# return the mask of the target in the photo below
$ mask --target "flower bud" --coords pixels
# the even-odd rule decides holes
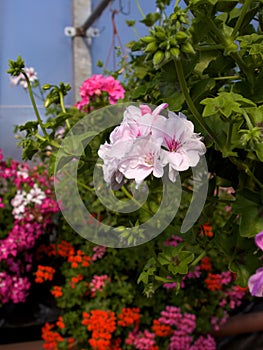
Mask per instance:
[[[147,52],[155,52],[158,48],[157,44],[156,42],[152,42],[150,43],[146,46],[146,47],[144,51]]]
[[[181,47],[181,51],[185,53],[194,54],[195,52],[195,51],[193,47],[190,43],[191,42],[188,42],[184,43]]]
[[[181,42],[186,40],[188,37],[188,35],[184,32],[180,31],[176,33],[175,36],[176,40]]]
[[[160,50],[159,50],[154,54],[153,58],[153,62],[154,66],[157,66],[158,65],[163,61],[164,57],[164,52]]]
[[[142,37],[140,40],[145,43],[150,43],[155,41],[155,38],[152,36],[144,36],[146,37]]]
[[[173,57],[177,59],[179,57],[180,53],[180,52],[179,48],[172,48],[171,47],[170,52],[172,56]]]
[[[42,87],[43,90],[49,90],[51,87],[51,85],[49,84],[44,84]]]

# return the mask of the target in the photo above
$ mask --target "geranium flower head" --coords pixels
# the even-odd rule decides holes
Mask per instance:
[[[164,173],[164,167],[169,166],[169,179],[174,182],[179,171],[187,170],[190,167],[196,166],[206,149],[199,135],[194,132],[194,125],[182,114],[177,115],[168,111],[168,119],[160,113],[168,106],[165,102],[153,110],[147,105],[142,105],[138,107],[132,105],[127,107],[124,113],[124,118],[120,125],[115,128],[110,135],[110,143],[107,142],[100,146],[98,153],[99,157],[103,159],[103,172],[105,182],[118,188],[117,184],[122,184],[124,178],[135,180],[137,187],[152,173],[154,177],[161,178]]]

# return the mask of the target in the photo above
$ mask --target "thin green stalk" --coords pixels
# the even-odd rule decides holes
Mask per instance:
[[[143,18],[145,18],[145,15],[140,5],[139,0],[135,0],[136,5],[138,9],[138,10]]]
[[[46,139],[40,135],[38,134],[36,134],[35,137],[44,142],[45,140],[46,142]]]
[[[216,143],[220,150],[223,148],[220,141],[210,128],[205,122],[204,120],[196,108],[190,96],[187,84],[185,78],[181,62],[180,60],[175,60],[175,65],[178,78],[180,86],[185,98],[187,104],[193,116],[200,125],[206,132],[210,137]]]
[[[91,188],[90,187],[74,178],[67,170],[64,170],[64,173],[69,176],[72,180],[80,186],[86,189],[91,192],[93,192],[96,190]]]
[[[213,50],[224,49],[224,45],[222,44],[215,44],[211,45],[196,45],[194,46],[195,50],[200,51],[209,51]]]
[[[27,75],[23,70],[22,73],[24,76],[27,82],[29,95],[32,103],[35,114],[37,118],[39,124],[44,135],[48,138],[49,136],[44,126],[37,107],[34,96],[31,85],[30,81]]]
[[[64,97],[63,94],[59,89],[58,93],[59,91],[60,102],[61,108],[63,113],[67,113],[66,112],[64,101]],[[66,124],[69,131],[71,128],[70,124],[68,119],[66,119]]]
[[[246,15],[249,7],[253,0],[246,0],[242,8],[240,16],[239,16],[234,28],[232,34],[231,33],[232,38],[235,38]]]
[[[230,161],[241,169],[245,171],[246,174],[254,180],[254,181],[259,187],[263,189],[263,184],[258,180],[250,169],[247,165],[239,161],[234,157],[229,157]]]
[[[191,266],[196,266],[200,260],[204,257],[206,257],[204,256],[208,253],[204,250],[190,265]]]
[[[209,27],[214,34],[215,34],[217,39],[223,44],[225,49],[229,47],[233,44],[233,40],[232,37],[226,38],[222,31],[220,30],[211,18],[207,17],[207,21],[206,22]],[[247,66],[243,60],[240,56],[239,52],[231,52],[230,55],[239,66],[246,76],[249,82],[253,87],[254,80],[253,76]]]
[[[213,78],[215,80],[235,80],[240,79],[240,76],[236,75],[234,76],[225,76]]]
[[[231,121],[229,124],[227,136],[227,148],[231,147],[232,132],[233,130],[233,124]]]
[[[180,0],[176,0],[176,2],[174,8],[179,6],[180,2]]]
[[[52,140],[50,140],[48,141],[49,145],[50,145],[58,149],[60,148],[60,143],[59,145],[56,141]],[[42,136],[38,134],[35,134],[35,137],[44,142],[47,140]]]
[[[127,187],[123,186],[122,185],[121,190],[125,195],[125,196],[131,200],[140,208],[143,205],[135,199],[126,188]]]

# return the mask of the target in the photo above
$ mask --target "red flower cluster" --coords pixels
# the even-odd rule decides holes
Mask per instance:
[[[205,283],[208,289],[214,291],[218,290],[222,290],[222,276],[220,274],[216,274],[208,273],[208,277],[205,279]]]
[[[63,295],[62,288],[59,286],[54,286],[52,290],[51,289],[51,294],[55,296],[57,298],[62,296]]]
[[[35,281],[37,283],[42,283],[48,280],[51,281],[53,280],[54,272],[55,274],[55,269],[49,266],[46,266],[38,265],[38,269],[35,274],[36,274]]]
[[[62,341],[64,340],[62,336],[57,332],[52,331],[52,330],[54,327],[55,326],[48,323],[46,323],[42,329],[42,338],[45,342],[45,344],[43,344],[44,349],[55,350],[57,349],[57,343]]]
[[[213,237],[213,235],[212,226],[210,224],[206,223],[207,224],[202,225],[200,233],[201,236],[212,237]]]
[[[84,267],[88,267],[90,264],[91,258],[90,256],[86,256],[81,250],[77,250],[77,252],[75,255],[74,250],[68,257],[68,262],[70,262],[72,268],[76,268],[80,265]]]
[[[70,282],[69,283],[72,289],[74,289],[76,285],[79,281],[83,280],[83,276],[80,274],[79,273],[77,277],[72,277]]]
[[[118,316],[118,325],[122,326],[123,327],[127,327],[131,325],[138,325],[140,320],[140,309],[138,308],[123,308],[121,312]]]
[[[209,257],[205,257],[201,259],[200,268],[200,270],[211,271],[212,271],[212,265]]]
[[[43,348],[47,350],[58,350],[58,343],[61,342],[66,342],[67,344],[67,349],[71,349],[74,342],[74,340],[73,338],[69,338],[65,339],[57,332],[51,330],[54,328],[54,325],[52,325],[48,323],[46,323],[42,328],[42,339],[46,342],[43,344]]]
[[[116,318],[114,312],[110,311],[100,310],[93,310],[89,313],[83,311],[83,317],[82,324],[87,326],[88,331],[92,332],[91,338],[89,339],[89,343],[92,349],[101,350],[106,350],[111,349],[111,344],[112,334],[116,329]]]
[[[173,332],[173,331],[169,325],[162,324],[159,320],[153,320],[153,324],[152,329],[156,336],[162,337],[166,337],[171,335]]]

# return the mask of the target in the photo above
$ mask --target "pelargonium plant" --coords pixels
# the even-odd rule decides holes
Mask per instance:
[[[33,280],[33,267],[34,249],[40,236],[48,232],[49,226],[54,218],[54,214],[59,210],[52,188],[52,183],[45,165],[29,166],[28,164],[12,160],[5,160],[0,150],[0,211],[1,225],[0,266],[0,303],[3,304],[10,302],[15,303],[24,302],[28,294]]]
[[[82,270],[77,274],[68,275],[66,267],[61,270],[66,279],[55,285],[53,293],[61,300],[60,307],[71,313],[71,284],[78,293],[77,306],[82,303],[81,297],[91,297],[98,284],[105,294],[105,304],[96,303],[97,291],[93,306],[90,301],[83,305],[85,314],[77,313],[74,319],[69,316],[59,320],[59,327],[65,324],[65,336],[73,336],[75,342],[87,340],[87,331],[93,340],[88,346],[95,348],[97,340],[113,339],[116,343],[108,345],[118,347],[119,341],[112,336],[120,313],[120,296],[125,308],[146,306],[151,297],[157,301],[164,291],[173,295],[172,307],[176,307],[176,297],[181,294],[181,315],[194,314],[198,330],[198,303],[202,300],[209,312],[205,319],[217,328],[229,309],[239,304],[247,286],[253,295],[262,296],[261,250],[254,244],[254,237],[263,230],[262,195],[263,188],[262,167],[263,155],[262,130],[263,117],[262,104],[262,2],[253,0],[227,2],[219,0],[193,0],[176,2],[171,12],[171,0],[157,0],[158,11],[145,15],[142,21],[149,30],[149,34],[130,43],[130,61],[111,75],[115,81],[120,71],[124,72],[122,83],[125,94],[119,84],[113,84],[117,94],[112,102],[110,92],[93,83],[104,79],[97,77],[86,82],[82,96],[85,106],[65,108],[64,97],[70,88],[68,84],[61,83],[57,86],[44,85],[42,89],[46,92],[44,105],[49,113],[52,108],[53,115],[44,122],[37,109],[30,83],[21,58],[10,62],[9,72],[13,77],[23,74],[28,84],[28,90],[37,119],[18,128],[27,133],[21,142],[24,159],[48,155],[50,174],[54,173],[57,155],[62,152],[61,164],[79,164],[76,182],[83,203],[101,224],[111,225],[130,246],[138,244],[136,234],[142,238],[144,232],[135,230],[156,213],[164,192],[162,186],[163,172],[168,173],[170,182],[178,184],[180,178],[183,192],[178,213],[158,237],[144,245],[119,251],[109,248],[111,258],[100,271],[99,262],[89,266],[98,266],[99,272],[84,277]],[[96,124],[95,112],[103,113],[100,107],[117,102],[128,102],[125,117],[114,130],[108,128],[95,137],[86,148],[85,143],[92,133],[88,128],[81,138],[71,137],[72,147],[61,147],[67,135],[82,119]],[[149,188],[148,199],[137,211],[122,215],[104,205],[97,197],[93,174],[99,155],[103,161],[103,184],[110,185],[115,196],[122,204],[128,200],[136,202],[134,188]],[[208,188],[200,215],[183,234],[180,230],[195,191],[192,172],[199,164],[205,152]],[[171,344],[171,337],[178,340],[178,329],[172,328],[173,335],[165,342],[155,342],[146,322],[140,321],[140,330],[130,335],[127,346],[140,347],[138,338],[145,338],[149,348]],[[87,244],[63,222],[60,233],[77,246],[71,259],[77,266],[91,254],[82,247]],[[126,283],[128,271],[133,271],[132,277],[149,299],[142,299],[142,305],[136,305],[128,298],[133,293]],[[106,310],[110,326],[100,338],[92,320],[104,314],[94,310]],[[165,246],[163,241],[169,241],[174,234],[183,240],[176,246]],[[212,262],[212,271],[199,271],[205,258]],[[192,288],[198,280],[198,291],[204,293],[197,302]],[[186,331],[184,342],[189,347],[196,345],[197,337],[190,340]],[[124,265],[118,257],[127,252],[133,256]],[[120,274],[109,274],[109,266],[115,266],[114,271],[120,270]],[[121,291],[115,309],[113,294]],[[99,238],[99,228],[94,226],[93,237]],[[166,305],[163,304],[155,320],[161,322],[159,318]],[[191,294],[189,305],[184,298],[189,290]],[[215,301],[214,292],[219,294],[221,303]],[[163,110],[167,103],[170,111],[167,116]],[[61,335],[56,333],[53,338],[62,342]],[[83,328],[77,326],[83,317]],[[141,315],[150,315],[144,308]],[[111,295],[108,289],[112,285],[114,290]],[[200,327],[207,332],[209,326]],[[52,333],[50,325],[45,330]],[[66,132],[59,134],[61,127]],[[257,238],[255,243],[262,248]]]

